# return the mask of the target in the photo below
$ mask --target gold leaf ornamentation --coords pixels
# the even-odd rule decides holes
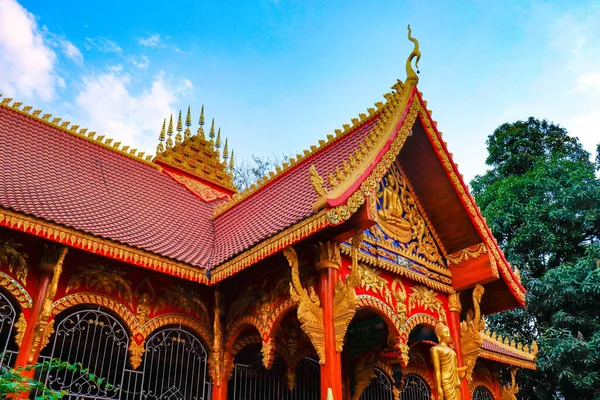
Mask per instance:
[[[302,286],[300,279],[298,258],[296,251],[291,247],[287,247],[283,252],[291,268],[292,274],[292,281],[290,284],[290,295],[292,299],[298,303],[297,315],[298,319],[301,323],[302,330],[306,333],[317,353],[321,364],[326,363],[325,356],[324,332],[323,319],[323,311],[320,305],[319,299],[312,286],[306,289]]]
[[[27,254],[22,249],[23,245],[14,241],[11,237],[6,237],[1,239],[0,240],[0,264],[4,264],[7,265],[11,274],[15,269],[17,280],[26,285],[26,279],[28,271],[27,258]]]
[[[18,302],[22,309],[32,308],[33,303],[32,298],[21,284],[11,277],[3,272],[0,272],[0,286],[6,290],[14,296]]]
[[[27,325],[26,319],[25,318],[24,313],[20,313],[20,315],[17,321],[14,325],[15,329],[16,329],[15,342],[20,349],[22,342],[25,332]]]
[[[130,307],[132,306],[133,294],[131,287],[131,282],[125,278],[126,272],[117,267],[113,267],[98,263],[83,266],[78,268],[79,272],[72,277],[67,284],[66,294],[81,287],[82,285],[89,289],[94,289],[109,294],[115,293],[123,299]]]
[[[446,320],[446,314],[443,305],[442,301],[437,297],[437,293],[433,290],[423,286],[414,286],[412,289],[413,293],[409,295],[408,308],[410,312],[413,309],[418,306],[423,308],[425,310],[434,311],[438,313],[440,321],[445,322]]]
[[[132,366],[134,370],[138,368],[141,364],[143,356],[145,352],[145,343],[138,344],[132,339],[129,347],[130,357],[130,361]]]
[[[466,319],[460,323],[461,346],[463,354],[464,362],[467,367],[466,377],[470,385],[473,380],[472,374],[475,364],[484,341],[482,334],[485,327],[485,322],[482,317],[480,309],[480,302],[485,290],[481,285],[477,284],[473,290],[472,296],[473,302],[473,309],[467,310]]]
[[[311,165],[309,172],[309,175],[311,183],[314,189],[318,196],[325,196],[327,195],[327,191],[325,187],[323,186],[325,185],[324,180],[319,174],[316,169],[314,165]]]
[[[161,310],[169,306],[197,316],[206,321],[209,320],[209,314],[205,304],[198,296],[197,292],[185,286],[178,285],[174,285],[166,288],[165,290],[158,299],[156,303],[156,310]]]

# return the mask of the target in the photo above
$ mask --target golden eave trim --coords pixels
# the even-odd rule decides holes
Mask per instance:
[[[103,142],[104,134],[95,139],[96,132],[91,132],[87,133],[87,128],[80,128],[80,126],[66,121],[59,125],[62,118],[56,118],[51,121],[49,119],[53,114],[44,114],[40,119],[41,110],[36,110],[31,114],[28,113],[33,107],[27,106],[20,110],[21,102],[14,102],[12,106],[8,104],[12,101],[12,98],[4,98],[0,103],[0,107],[7,109],[56,129],[119,154],[136,161],[154,168],[160,171],[163,169],[151,161],[152,155],[146,155],[146,158],[141,158],[146,152],[137,152],[137,149],[129,149],[130,146],[126,146],[120,147],[121,142],[113,142],[113,138],[108,138]]]
[[[366,123],[379,115],[384,107],[383,103],[376,103],[377,109],[371,107],[368,111],[369,115],[363,113],[359,114],[360,118],[353,118],[352,121],[353,126],[344,123],[343,130],[339,129],[335,129],[335,135],[327,134],[327,140],[320,139],[318,146],[313,145],[310,150],[304,150],[303,154],[298,153],[295,157],[290,158],[288,162],[283,162],[282,166],[276,166],[276,172],[271,171],[269,176],[264,176],[249,188],[233,195],[232,200],[216,207],[213,214],[213,219],[218,217],[237,205],[255,194],[265,187],[283,176],[296,167],[308,161],[318,154],[330,147],[361,127]]]
[[[506,344],[500,340],[492,338],[491,336],[485,333],[480,333],[481,337],[486,341],[507,351],[531,361],[535,361],[537,353],[533,350],[526,351],[524,350],[520,350],[510,344]]]
[[[209,284],[203,269],[169,259],[143,250],[102,238],[54,223],[0,207],[0,225],[77,248],[101,254],[124,262],[200,283]]]
[[[483,349],[479,350],[479,357],[502,363],[532,370],[536,370],[536,365],[534,361],[524,360],[506,355],[490,351]]]
[[[228,277],[287,247],[296,243],[310,235],[328,226],[326,212],[322,211],[303,220],[263,241],[232,259],[221,264],[213,269],[211,283],[216,283],[223,280]]]

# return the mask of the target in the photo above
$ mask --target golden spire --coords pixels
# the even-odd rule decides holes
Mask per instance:
[[[223,156],[224,164],[227,165],[228,153],[228,140],[226,137],[226,139],[223,152]]]
[[[182,113],[180,109],[178,119],[177,126],[176,131],[177,129],[177,134],[175,139],[175,143],[179,145],[182,141],[182,134],[181,136],[182,128]]]
[[[170,119],[170,120],[167,132],[168,138],[166,142],[166,147],[167,149],[171,149],[173,146],[172,136],[173,134],[173,118],[172,113]]]
[[[232,173],[234,168],[234,150],[232,149],[231,153],[231,157],[229,163],[229,172]]]
[[[219,150],[221,146],[221,142],[220,127],[218,129],[217,139],[216,137],[215,148],[217,160],[218,159],[220,158],[220,152]]]
[[[213,117],[210,130],[209,135],[211,145],[212,144],[214,144],[215,133],[214,128],[214,119]]]
[[[186,128],[184,132],[184,140],[186,140],[190,138],[191,134],[190,128],[191,124],[191,106],[188,106],[188,109],[185,122]]]
[[[157,147],[157,153],[161,153],[164,152],[165,148],[164,150],[163,140],[164,142],[165,140],[166,118],[165,118],[160,132],[159,139],[159,143]]]
[[[197,133],[202,139],[205,139],[204,130],[203,131],[204,119],[204,105],[202,105],[202,107],[199,122],[199,127]]]
[[[421,56],[419,49],[419,44],[417,40],[412,37],[410,25],[408,25],[408,39],[414,43],[414,48],[412,52],[409,56],[406,63],[407,82],[412,82],[417,85],[418,81],[418,77],[417,74],[419,73],[418,66],[419,61]],[[417,69],[416,74],[412,66],[412,60],[416,58],[415,66]]]

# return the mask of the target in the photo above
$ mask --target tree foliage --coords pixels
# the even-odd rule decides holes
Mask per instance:
[[[234,184],[238,190],[243,190],[249,187],[263,177],[267,175],[271,171],[275,170],[276,166],[281,164],[281,162],[288,161],[289,157],[284,154],[281,158],[276,156],[262,156],[252,155],[251,160],[241,159],[236,159],[235,165],[233,171],[233,176]]]
[[[514,310],[490,317],[492,328],[526,342],[537,339],[539,346],[538,371],[522,372],[520,399],[553,399],[562,396],[567,399],[600,399],[600,277],[597,262],[600,258],[600,182],[595,173],[597,167],[576,138],[570,137],[565,129],[545,121],[529,118],[529,120],[500,125],[487,140],[489,156],[486,161],[492,168],[482,176],[477,176],[471,183],[474,195],[487,221],[511,263],[520,267],[523,284],[528,289],[526,309]]]

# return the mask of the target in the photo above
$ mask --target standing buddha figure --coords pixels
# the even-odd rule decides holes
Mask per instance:
[[[439,400],[462,400],[460,388],[460,382],[465,376],[467,367],[458,367],[456,352],[447,345],[450,340],[450,333],[448,327],[442,323],[438,323],[435,328],[435,333],[438,339],[438,344],[430,349],[430,352],[434,368],[435,376],[435,389],[437,392]]]

